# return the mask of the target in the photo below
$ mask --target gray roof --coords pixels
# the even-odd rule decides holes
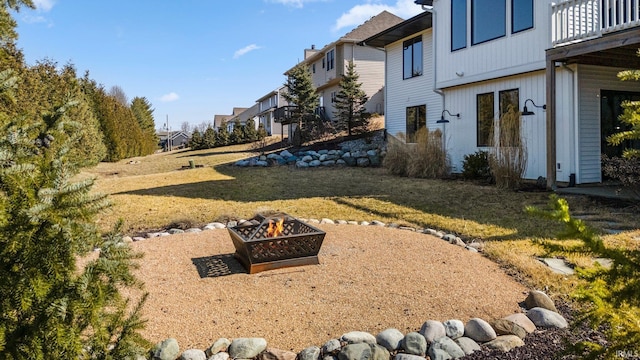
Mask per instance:
[[[382,48],[394,42],[425,30],[432,27],[432,14],[426,11],[401,23],[389,28],[361,41],[360,44],[363,45]]]

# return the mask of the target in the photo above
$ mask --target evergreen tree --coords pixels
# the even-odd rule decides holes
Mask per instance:
[[[263,123],[260,123],[258,127],[257,134],[257,140],[260,141],[261,141],[266,138],[268,134],[267,133],[265,127]]]
[[[204,141],[203,136],[197,128],[195,128],[189,141],[189,147],[193,150],[199,150],[205,148],[203,147]]]
[[[217,146],[216,131],[212,128],[214,127],[208,126],[203,136],[202,147],[204,149],[213,148]]]
[[[216,146],[225,146],[230,144],[230,135],[228,131],[226,122],[223,122],[218,130],[216,134],[216,140],[215,142]]]
[[[292,112],[292,118],[302,130],[308,127],[306,123],[314,118],[315,109],[319,106],[319,97],[313,85],[312,75],[308,67],[301,63],[296,66],[288,73],[288,77],[285,84],[286,91],[283,95],[288,102],[295,107]]]
[[[612,135],[606,139],[611,145],[620,145],[626,141],[635,141],[640,142],[640,101],[628,101],[623,104],[624,112],[619,118],[622,123],[628,126],[628,129]],[[618,76],[621,80],[626,81],[632,80],[636,81],[640,80],[640,70],[627,70],[619,73]],[[627,159],[635,159],[640,162],[640,149],[634,148],[628,148],[624,150],[623,157]]]
[[[121,289],[140,285],[131,272],[138,257],[116,233],[103,237],[99,234],[94,216],[109,205],[106,198],[91,191],[93,180],[71,181],[79,171],[78,163],[72,160],[72,149],[78,142],[80,123],[69,117],[70,111],[78,102],[73,99],[36,118],[28,116],[12,116],[0,111],[0,241],[0,358],[12,360],[27,359],[123,359],[142,354],[149,344],[137,333],[143,325],[139,313],[145,297],[131,310],[127,299],[120,294]],[[11,98],[8,91],[17,80],[4,71],[0,76],[0,93],[4,99]],[[76,260],[86,256],[95,248],[101,248],[99,256],[81,269],[76,268]]]
[[[258,140],[258,133],[253,119],[248,119],[242,129],[243,129],[243,136],[244,142],[253,142],[257,140]]]
[[[154,109],[152,107],[151,103],[144,97],[135,97],[131,103],[130,108],[134,115],[143,134],[143,138],[140,140],[144,142],[144,148],[143,153],[146,154],[154,152],[158,148],[159,140],[155,127],[155,122],[153,114]]]
[[[338,126],[342,129],[347,128],[349,137],[354,131],[361,132],[366,132],[369,122],[369,117],[366,112],[365,105],[368,100],[366,93],[361,89],[362,83],[358,83],[359,76],[355,70],[355,66],[352,61],[349,61],[346,74],[342,78],[339,85],[341,90],[336,94],[335,109],[334,113],[338,120]]]
[[[234,124],[232,132],[230,135],[230,143],[233,144],[240,144],[244,142],[243,131],[243,127],[239,120],[240,119],[235,118]]]
[[[22,7],[35,8],[32,0],[2,0],[0,3],[0,46],[10,42],[16,39],[18,35],[15,31],[16,25],[17,25],[15,21],[11,16],[9,12],[10,10],[19,11]]]

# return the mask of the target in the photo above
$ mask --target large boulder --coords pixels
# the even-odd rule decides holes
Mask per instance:
[[[248,359],[253,358],[257,356],[266,349],[267,345],[266,339],[262,338],[237,338],[232,341],[228,349],[229,354],[231,358]]]
[[[491,325],[485,321],[479,318],[474,318],[469,320],[465,326],[465,332],[464,336],[468,337],[472,339],[477,342],[481,343],[490,341],[496,339],[497,335]]]
[[[169,338],[159,343],[152,349],[151,358],[153,360],[173,360],[177,359],[180,354],[179,346],[177,340],[173,338]]]
[[[531,308],[527,313],[527,315],[536,326],[544,328],[567,328],[568,324],[566,320],[563,316],[557,313],[547,309],[539,307]]]
[[[444,326],[441,322],[433,320],[427,320],[422,326],[419,333],[424,336],[428,343],[432,343],[435,339],[446,336],[446,330]]]
[[[516,313],[503,318],[504,319],[510,321],[520,326],[527,331],[528,334],[533,333],[536,329],[536,327],[534,323],[528,318],[526,314],[522,313]]]
[[[352,331],[342,335],[341,340],[350,344],[361,343],[376,344],[376,337],[371,334],[367,332],[359,331]]]
[[[383,331],[376,335],[376,340],[378,344],[386,348],[387,350],[392,351],[398,350],[400,348],[402,341],[404,337],[403,333],[398,330],[393,328],[390,328]]]
[[[537,307],[544,308],[557,313],[558,311],[552,299],[548,295],[543,292],[535,290],[531,290],[525,300],[525,304],[527,309],[531,309]]]
[[[523,340],[519,337],[515,335],[502,335],[491,341],[484,344],[486,346],[492,349],[496,349],[505,352],[507,352],[516,347],[524,346],[525,344]]]
[[[427,341],[424,336],[417,332],[411,332],[406,334],[401,344],[402,347],[406,353],[414,355],[425,356],[427,349]]]
[[[466,355],[460,346],[453,340],[448,337],[442,337],[437,339],[431,344],[431,348],[436,349],[444,350],[454,359],[460,358]]]
[[[446,332],[446,336],[454,340],[464,335],[464,324],[462,321],[453,319],[455,320],[448,320],[443,323]]]

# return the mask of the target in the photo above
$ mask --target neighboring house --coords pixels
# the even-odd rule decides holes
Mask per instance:
[[[233,119],[240,114],[248,109],[249,108],[246,108],[234,107],[231,115],[214,115],[214,130],[218,131],[222,125],[226,123],[229,131],[229,123],[230,122],[232,122],[232,118]],[[231,130],[234,128],[232,127],[230,129]]]
[[[180,149],[186,147],[189,141],[190,137],[188,134],[182,131],[161,131],[157,133],[160,140],[159,146],[165,151]]]
[[[320,97],[319,107],[316,113],[324,120],[334,120],[334,103],[336,94],[340,90],[339,83],[346,71],[348,62],[353,61],[356,71],[359,75],[359,80],[369,99],[365,106],[368,113],[384,113],[384,98],[382,90],[384,86],[384,68],[385,54],[382,50],[370,47],[362,47],[357,44],[363,40],[403,21],[404,20],[386,11],[383,11],[332,43],[319,50],[313,46],[309,49],[305,49],[302,63],[308,66],[311,71],[314,85]],[[288,73],[293,69],[289,69],[284,75]]]
[[[249,108],[244,108],[244,110],[235,114],[231,116],[227,119],[227,127],[229,132],[232,132],[234,127],[237,119],[241,125],[246,125],[247,120],[251,119],[254,121],[254,125],[257,130],[258,126],[258,111],[259,107],[257,103]],[[240,108],[234,108],[234,114],[236,110]]]
[[[283,96],[284,85],[279,88],[268,93],[256,101],[258,105],[258,123],[263,125],[268,135],[280,135],[284,137],[284,130],[282,124],[277,122],[274,115],[275,109],[281,106],[285,106],[287,103]]]
[[[548,187],[556,187],[556,181],[573,184],[602,182],[601,153],[618,154],[622,149],[610,147],[606,142],[606,137],[620,128],[619,118],[621,101],[640,98],[640,82],[619,82],[617,72],[629,68],[640,69],[640,60],[636,55],[640,42],[640,0],[568,0],[556,2],[549,0],[417,0],[432,18],[431,45],[425,41],[424,24],[412,33],[386,45],[388,60],[387,86],[395,86],[395,90],[387,89],[387,121],[391,131],[401,129],[403,111],[407,122],[408,106],[400,103],[403,99],[409,102],[416,93],[433,92],[441,96],[441,108],[449,122],[446,126],[446,146],[455,171],[460,171],[464,155],[488,149],[489,128],[496,128],[501,115],[510,104],[523,113],[521,131],[525,139],[528,161],[525,177],[531,179],[546,176]],[[424,75],[416,77],[426,77],[430,65],[434,76],[431,86],[426,85],[418,92],[414,87],[416,82],[428,82],[412,76],[398,84],[397,75],[392,78],[391,69],[403,68],[403,60],[396,55],[398,45],[421,34],[423,43]],[[429,129],[441,115],[429,108],[430,99],[424,98]],[[365,44],[372,45],[379,36],[365,40]],[[461,114],[458,119],[448,113]]]

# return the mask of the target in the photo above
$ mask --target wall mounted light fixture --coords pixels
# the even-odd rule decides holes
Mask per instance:
[[[524,108],[521,114],[521,115],[525,116],[534,115],[535,113],[527,109],[527,102],[531,102],[532,105],[537,108],[542,108],[540,109],[546,110],[546,104],[541,106],[536,105],[533,101],[532,99],[526,99],[524,104]]]
[[[454,116],[458,118],[459,120],[460,116],[460,113],[456,114],[453,114],[446,109],[442,111],[442,112],[440,120],[436,121],[436,123],[449,123],[449,120],[444,117],[445,112],[449,114],[449,116]]]

